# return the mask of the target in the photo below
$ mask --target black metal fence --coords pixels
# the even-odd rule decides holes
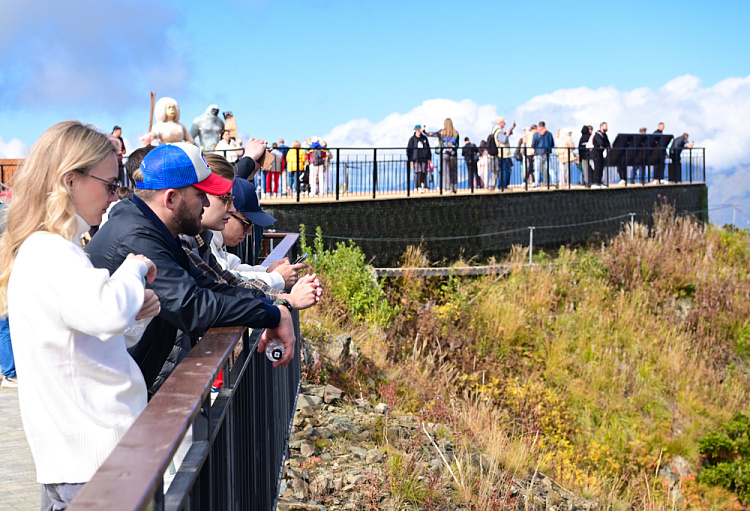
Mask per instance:
[[[275,509],[300,383],[300,341],[298,313],[292,314],[297,342],[294,359],[287,368],[274,368],[268,359],[254,350],[261,331],[249,333],[244,327],[212,328],[176,368],[92,479],[83,488],[69,509],[73,511],[106,509],[117,511],[150,509],[159,510],[255,510],[270,511]],[[284,236],[266,259],[267,264],[286,255],[298,239],[298,234]],[[211,385],[220,369],[224,369],[224,383],[215,400],[211,400]],[[166,492],[164,476],[171,465],[177,468]]]
[[[500,158],[479,152],[477,162],[468,161],[459,153],[452,157],[435,148],[425,175],[426,186],[421,192],[417,184],[415,169],[406,159],[406,148],[333,148],[328,150],[324,165],[306,165],[304,170],[295,172],[283,171],[279,177],[280,190],[274,194],[267,186],[266,171],[256,174],[256,185],[264,198],[277,197],[295,197],[298,201],[311,196],[320,196],[338,199],[345,197],[376,197],[380,195],[402,195],[409,196],[413,193],[430,193],[473,192],[485,190],[524,190],[536,188],[567,188],[581,186],[642,185],[657,183],[705,182],[705,148],[685,148],[678,156],[665,151],[646,151],[615,147],[605,151],[593,149],[579,153],[578,149],[553,147],[548,154],[534,154],[532,149],[512,147],[508,158]]]

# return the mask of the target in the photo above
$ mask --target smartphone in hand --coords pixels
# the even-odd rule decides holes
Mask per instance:
[[[303,262],[307,259],[308,255],[308,253],[303,253],[302,255],[295,260],[292,264],[294,265],[299,264]]]

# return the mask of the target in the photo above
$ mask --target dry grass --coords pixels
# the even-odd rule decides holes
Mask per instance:
[[[320,321],[327,328],[360,330],[364,351],[398,392],[402,409],[420,413],[427,421],[447,423],[458,442],[453,462],[460,481],[456,488],[471,509],[501,509],[508,478],[541,470],[573,490],[597,499],[611,509],[674,509],[674,494],[655,473],[677,454],[698,463],[697,440],[737,411],[747,412],[750,399],[750,235],[726,231],[673,215],[667,206],[656,212],[652,227],[637,224],[631,241],[629,231],[593,250],[560,250],[552,265],[527,266],[528,251],[515,246],[506,262],[513,270],[504,278],[425,279],[406,273],[385,290],[390,304],[401,311],[384,332],[342,323],[333,316]],[[721,499],[703,488],[686,483],[685,493],[696,509],[734,509],[709,504]],[[405,266],[427,266],[426,256],[417,248],[405,253]],[[472,463],[481,452],[488,463]]]

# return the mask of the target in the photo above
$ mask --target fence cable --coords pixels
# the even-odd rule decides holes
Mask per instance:
[[[488,233],[470,235],[438,237],[380,238],[356,237],[322,235],[322,239],[376,242],[408,242],[449,241],[453,240],[481,238],[528,231],[532,226]],[[533,226],[534,229],[559,229],[583,226],[609,222],[629,217],[633,215],[637,217],[651,216],[651,213],[629,213],[598,220],[568,224],[541,226]],[[712,210],[721,208],[735,206],[732,204],[727,204],[705,209],[676,213],[679,215],[690,215],[700,213],[706,213]],[[306,233],[305,237],[312,238],[316,238],[316,234]]]

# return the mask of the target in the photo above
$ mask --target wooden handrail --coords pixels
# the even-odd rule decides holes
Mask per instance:
[[[178,365],[93,477],[83,488],[68,509],[72,511],[94,510],[129,511],[146,509],[153,501],[157,487],[161,488],[160,481],[185,434],[198,415],[210,392],[210,385],[229,357],[246,327],[225,327],[211,329]]]

